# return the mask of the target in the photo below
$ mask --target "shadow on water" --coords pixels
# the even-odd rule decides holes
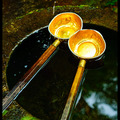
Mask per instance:
[[[61,44],[56,51],[49,62],[43,68],[34,78],[26,88],[21,93],[16,100],[23,108],[33,115],[43,120],[59,120],[61,116],[63,110],[70,90],[76,71],[79,60],[74,57],[68,48],[67,43],[61,43]],[[107,45],[107,47],[103,61],[98,64],[92,63],[89,62],[86,66],[88,70],[83,87],[83,91],[82,96],[71,116],[71,120],[79,120],[84,118],[84,120],[91,120],[95,119],[100,120],[102,119],[107,120],[117,120],[117,89],[118,91],[117,84],[117,44],[117,32],[104,27],[90,24],[84,24],[84,29],[95,29],[102,33]],[[54,40],[54,39],[49,33],[47,27],[42,28],[44,29],[39,29],[32,33],[22,40],[18,46],[13,50],[9,60],[6,72],[7,77],[8,85],[10,89],[14,86],[23,75],[35,62]]]

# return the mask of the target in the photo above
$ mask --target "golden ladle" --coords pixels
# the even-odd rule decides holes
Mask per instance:
[[[16,99],[16,98],[20,93],[28,84],[30,82],[40,69],[41,67],[47,60],[50,56],[56,49],[57,47],[62,41],[67,40],[68,40],[71,35],[72,35],[77,31],[83,28],[83,23],[81,17],[74,13],[70,12],[64,12],[59,14],[52,19],[48,27],[49,32],[56,38],[57,38],[53,43],[40,57],[37,61],[24,75],[13,88],[5,97],[3,100],[2,105],[2,110],[4,111],[12,102],[12,101]]]
[[[70,91],[65,107],[63,111],[63,113],[61,119],[62,120],[68,120],[73,104],[79,87],[85,67],[86,61],[90,60],[94,60],[97,59],[102,56],[105,51],[106,47],[106,44],[103,37],[98,31],[90,29],[82,29],[84,30],[80,30],[71,37],[68,42],[68,45],[71,52],[80,59],[80,60],[76,74]]]
[[[70,12],[63,12],[65,13],[61,13],[54,17],[49,24],[48,29],[51,35],[52,35],[56,38],[58,38],[53,42],[52,46],[53,44],[53,47],[57,47],[60,43],[61,42],[69,39],[76,31],[81,30],[83,26],[83,22],[81,17],[74,13]]]

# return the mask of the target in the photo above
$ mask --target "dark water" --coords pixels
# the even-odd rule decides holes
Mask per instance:
[[[43,68],[35,77],[25,89],[21,93],[16,100],[22,107],[34,116],[43,120],[59,120],[61,116],[63,110],[74,78],[79,60],[73,56],[71,52],[69,51],[67,43],[63,42],[58,48],[48,63]],[[71,120],[91,120],[95,119],[100,120],[104,119],[105,120],[116,120],[117,118],[117,60],[117,33],[114,31],[100,26],[88,24],[83,24],[84,28],[89,29],[95,29],[102,33],[107,45],[107,48],[105,54],[104,59],[96,62],[87,62],[86,69],[87,73],[83,87],[83,91],[82,96],[80,100],[77,104],[75,109],[71,117]],[[44,29],[37,30],[22,40],[18,46],[14,50],[11,55],[10,59],[8,63],[6,74],[7,74],[7,79],[9,88],[11,89],[23,75],[35,62],[54,40],[54,39],[49,33],[46,26]],[[107,108],[107,114],[105,111]]]

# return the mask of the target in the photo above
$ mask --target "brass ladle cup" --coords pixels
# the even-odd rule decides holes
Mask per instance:
[[[81,30],[83,26],[83,22],[81,17],[74,13],[70,12],[63,12],[65,13],[61,13],[57,15],[53,18],[49,24],[48,29],[51,35],[55,37],[56,38],[57,38],[53,43],[51,49],[53,48],[54,49],[63,41],[68,40],[76,31]]]
[[[98,31],[90,29],[82,29],[84,30],[80,30],[71,37],[68,42],[68,45],[71,52],[80,59],[80,60],[76,74],[70,91],[65,107],[62,115],[61,120],[68,120],[69,115],[71,110],[77,93],[80,83],[82,79],[82,77],[85,67],[86,61],[90,60],[94,60],[97,59],[102,56],[105,51],[106,47],[106,44],[103,37]]]
[[[37,61],[24,75],[13,88],[5,97],[3,100],[2,105],[2,111],[4,111],[12,102],[12,101],[16,99],[16,98],[20,93],[33,78],[37,73],[40,69],[41,67],[47,60],[50,56],[56,49],[57,47],[62,41],[67,40],[68,40],[71,35],[72,35],[77,31],[83,28],[83,23],[81,17],[74,13],[70,12],[66,12],[64,13],[59,14],[52,19],[48,27],[49,32],[56,38],[57,38],[53,43],[40,57]]]

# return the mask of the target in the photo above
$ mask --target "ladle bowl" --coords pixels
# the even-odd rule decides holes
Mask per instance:
[[[100,32],[96,31],[97,30],[87,29],[82,29],[84,30],[80,30],[76,33],[72,35],[74,36],[71,36],[68,42],[68,45],[70,50],[73,54],[73,55],[77,56],[80,60],[76,74],[70,91],[65,107],[63,111],[63,113],[61,119],[62,120],[68,120],[68,119],[70,116],[71,111],[73,107],[75,98],[79,87],[81,82],[85,67],[87,59],[88,60],[93,60],[97,59],[101,57],[105,51],[106,47],[106,44],[103,37]]]
[[[63,12],[65,13],[61,13],[57,15],[53,18],[49,24],[48,29],[48,30],[52,36],[54,36],[56,39],[53,43],[48,49],[48,51],[51,51],[52,49],[52,51],[51,55],[53,53],[59,44],[65,40],[67,40],[75,33],[79,30],[81,30],[83,26],[83,22],[81,17],[78,15],[72,12]]]
[[[69,39],[68,44],[70,50],[73,54],[79,58],[88,60],[89,59],[96,59],[100,57],[104,52],[106,48],[106,44],[103,37],[100,32],[96,31],[97,30],[87,29],[82,29],[84,30],[80,30]]]
[[[64,12],[66,13],[61,13],[54,17],[50,23],[48,29],[51,34],[55,37],[59,39],[68,39],[77,31],[81,29],[82,29],[83,25],[82,18],[76,14],[71,12]]]
[[[57,15],[53,18],[49,24],[48,29],[48,30],[52,36],[54,36],[56,39],[50,47],[52,47],[49,49],[54,49],[55,51],[55,49],[60,43],[69,39],[73,34],[79,30],[81,30],[83,26],[83,22],[81,17],[75,13],[71,12],[63,12],[65,13],[61,13]]]

